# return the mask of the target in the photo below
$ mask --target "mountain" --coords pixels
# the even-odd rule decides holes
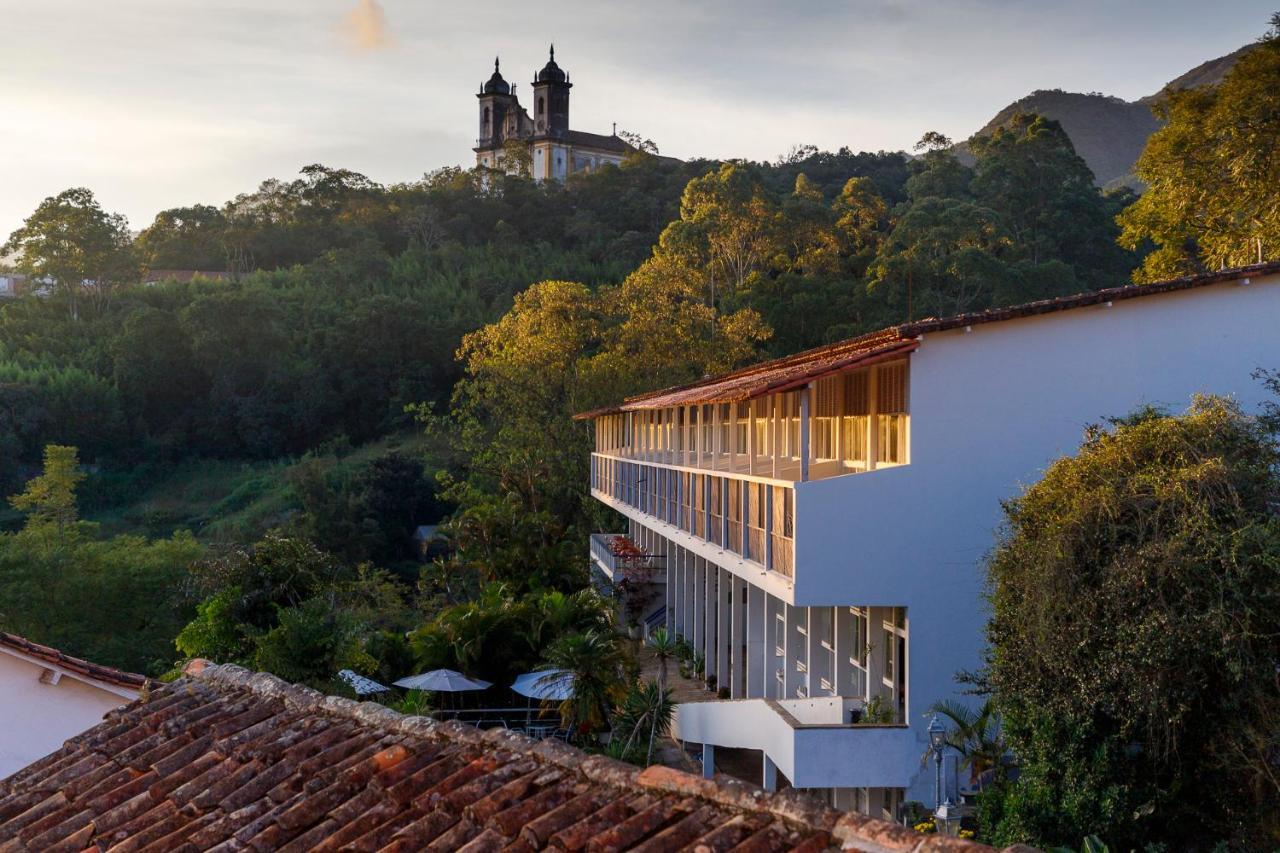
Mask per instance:
[[[1018,113],[1035,113],[1060,122],[1072,141],[1077,151],[1090,167],[1098,184],[1107,187],[1123,185],[1138,187],[1139,183],[1133,174],[1133,168],[1149,137],[1161,124],[1151,112],[1151,106],[1169,91],[1218,84],[1241,56],[1253,49],[1254,45],[1247,45],[1232,53],[1201,64],[1166,84],[1160,91],[1132,102],[1099,93],[1074,93],[1061,90],[1038,90],[1005,107],[974,135],[985,135],[1006,124]]]

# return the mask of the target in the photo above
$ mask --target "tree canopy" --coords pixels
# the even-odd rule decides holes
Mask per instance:
[[[1135,273],[1136,281],[1150,281],[1274,259],[1280,251],[1280,201],[1275,190],[1280,183],[1280,64],[1280,12],[1272,20],[1272,28],[1257,47],[1240,58],[1219,85],[1169,92],[1155,109],[1165,126],[1152,135],[1136,166],[1137,176],[1148,185],[1145,193],[1120,216],[1123,243],[1133,249],[1147,243],[1156,246]]]
[[[1007,527],[989,564],[991,606],[989,680],[1022,771],[1017,784],[994,792],[988,832],[997,843],[1071,844],[1094,832],[1122,850],[1162,841],[1179,850],[1208,849],[1221,840],[1241,849],[1271,849],[1280,839],[1280,791],[1275,774],[1280,700],[1275,691],[1276,661],[1280,659],[1280,523],[1274,505],[1280,485],[1280,459],[1274,434],[1225,400],[1205,397],[1177,418],[1146,411],[1090,433],[1078,454],[1052,464],[1042,480],[1006,505]]]

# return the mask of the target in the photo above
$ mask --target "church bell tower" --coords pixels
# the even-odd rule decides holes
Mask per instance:
[[[572,85],[569,81],[568,76],[555,62],[554,53],[554,45],[551,44],[549,62],[536,74],[533,84],[534,103],[533,110],[534,134],[540,136],[563,137],[569,129],[569,98]]]

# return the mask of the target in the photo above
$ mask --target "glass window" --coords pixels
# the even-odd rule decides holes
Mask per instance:
[[[904,362],[877,367],[877,419],[878,463],[903,464],[907,461],[907,432],[908,426],[907,403],[907,366]]]

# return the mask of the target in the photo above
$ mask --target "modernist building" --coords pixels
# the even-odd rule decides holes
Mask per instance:
[[[904,798],[933,805],[933,768],[922,763],[930,705],[943,698],[968,700],[954,676],[980,665],[985,620],[982,561],[994,543],[1001,520],[1000,501],[1039,479],[1048,463],[1079,448],[1086,426],[1149,404],[1181,412],[1198,392],[1232,395],[1248,410],[1267,397],[1252,371],[1280,367],[1280,262],[1156,284],[1125,287],[983,313],[915,322],[691,384],[630,398],[619,406],[579,416],[594,421],[596,442],[591,462],[591,494],[626,517],[630,538],[664,594],[666,625],[698,648],[730,699],[679,705],[677,737],[704,746],[704,764],[713,765],[715,746],[760,750],[766,788],[782,773],[796,787],[824,790],[837,807],[893,817]],[[601,534],[591,543],[594,569],[615,578],[620,562]]]
[[[511,170],[515,165],[506,161],[506,144],[514,139],[526,146],[531,158],[532,177],[539,181],[550,179],[564,181],[572,174],[593,171],[607,164],[618,165],[632,148],[614,133],[608,136],[569,129],[570,82],[568,74],[556,64],[552,45],[549,60],[535,75],[533,82],[533,117],[520,103],[513,86],[500,75],[498,59],[495,59],[493,75],[481,87],[477,96],[479,103],[479,135],[475,149],[477,167]]]

